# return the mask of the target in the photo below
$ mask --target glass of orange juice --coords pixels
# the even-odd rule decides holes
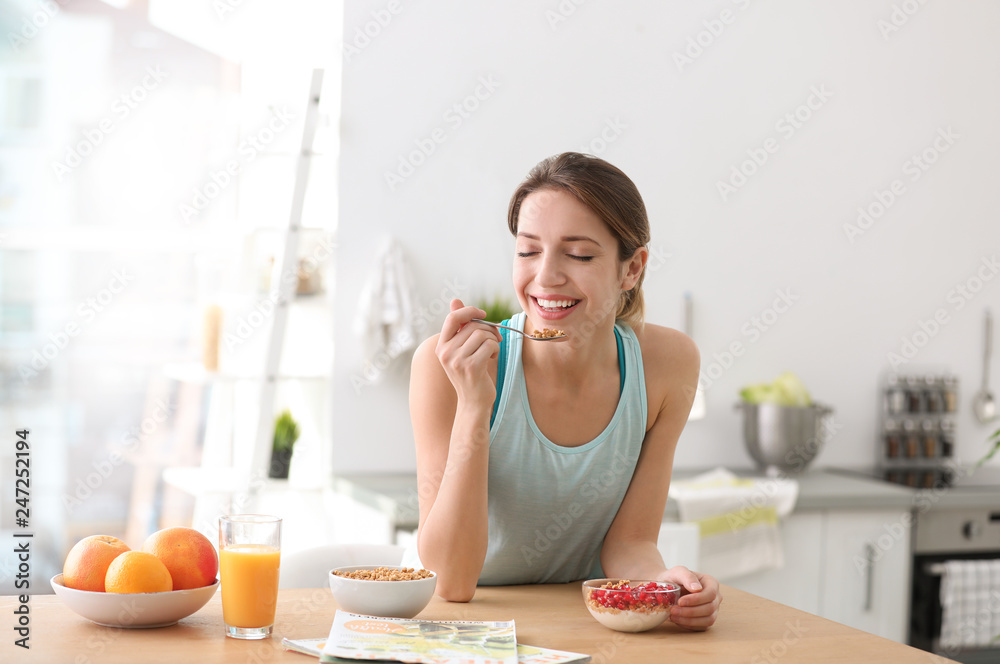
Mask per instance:
[[[274,622],[279,580],[281,518],[267,515],[244,514],[220,517],[219,553],[224,623],[227,636],[242,639],[262,639],[270,637]]]

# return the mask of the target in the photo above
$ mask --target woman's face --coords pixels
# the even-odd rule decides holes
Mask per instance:
[[[618,259],[618,242],[607,226],[596,214],[570,194],[561,190],[541,189],[524,198],[519,213],[512,281],[519,301],[534,328],[559,328],[570,334],[584,324],[599,325],[615,316],[623,289],[631,288],[635,282]]]

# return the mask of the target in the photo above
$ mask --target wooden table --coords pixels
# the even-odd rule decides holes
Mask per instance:
[[[890,662],[897,664],[951,661],[725,586],[721,618],[711,630],[699,633],[684,631],[668,622],[655,630],[637,634],[617,633],[602,626],[591,617],[584,606],[579,583],[556,585],[479,588],[473,602],[466,604],[449,603],[435,597],[419,618],[447,620],[514,619],[519,643],[591,654],[595,663],[640,664],[644,662],[744,662],[751,664],[774,662]],[[55,596],[43,595],[31,597],[30,652],[13,645],[12,611],[16,605],[16,597],[0,596],[0,662],[44,662],[84,664],[169,662],[173,664],[295,662],[307,664],[314,658],[281,649],[280,638],[327,637],[336,607],[329,589],[280,590],[274,637],[264,641],[242,641],[224,637],[220,593],[198,612],[173,626],[153,629],[121,629],[98,626],[76,615]]]

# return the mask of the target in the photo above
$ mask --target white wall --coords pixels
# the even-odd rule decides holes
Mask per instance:
[[[411,471],[414,461],[407,409],[406,361],[380,385],[351,388],[358,373],[358,342],[351,331],[360,287],[383,234],[394,234],[406,247],[424,303],[431,304],[453,279],[471,296],[509,291],[511,243],[504,226],[508,197],[523,175],[545,155],[587,146],[630,174],[644,195],[653,226],[652,247],[670,257],[647,276],[648,321],[680,327],[683,291],[694,293],[696,338],[707,371],[734,341],[746,349],[708,388],[708,418],[688,425],[677,452],[678,467],[749,466],[734,405],[740,387],[793,369],[819,400],[834,406],[841,428],[816,465],[859,465],[873,461],[880,374],[889,366],[887,357],[941,308],[949,320],[902,370],[918,366],[954,371],[961,379],[958,456],[976,460],[991,429],[971,417],[971,399],[981,379],[982,311],[1000,298],[997,274],[961,310],[948,293],[998,252],[1000,207],[995,184],[1000,127],[1000,43],[996,38],[1000,4],[987,0],[925,4],[896,0],[916,13],[884,38],[878,22],[892,19],[894,4],[890,0],[836,2],[585,2],[401,2],[398,13],[344,65],[335,376],[335,463],[339,471]],[[770,137],[778,148],[745,185],[724,201],[715,184]],[[897,178],[905,189],[883,217],[851,243],[842,228]],[[392,190],[383,175],[439,127],[445,139],[409,177]],[[673,57],[726,9],[732,20],[694,62],[680,69]],[[903,165],[949,128],[958,138],[915,182]],[[770,307],[780,289],[798,298],[755,342],[744,327]],[[348,1],[344,20],[346,44],[388,3]],[[482,76],[499,85],[459,127],[445,113],[475,90]],[[806,102],[816,88],[833,93],[792,136],[775,124]],[[596,141],[610,121],[622,126],[604,146]],[[1000,390],[1000,362],[991,366]],[[571,15],[552,24],[561,8]]]

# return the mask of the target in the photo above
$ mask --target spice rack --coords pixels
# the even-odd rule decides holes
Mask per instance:
[[[951,482],[951,470],[955,444],[955,419],[958,401],[958,378],[949,374],[933,374],[911,375],[888,374],[881,391],[882,400],[880,436],[877,450],[877,464],[884,478],[888,481],[917,488],[930,488]]]

